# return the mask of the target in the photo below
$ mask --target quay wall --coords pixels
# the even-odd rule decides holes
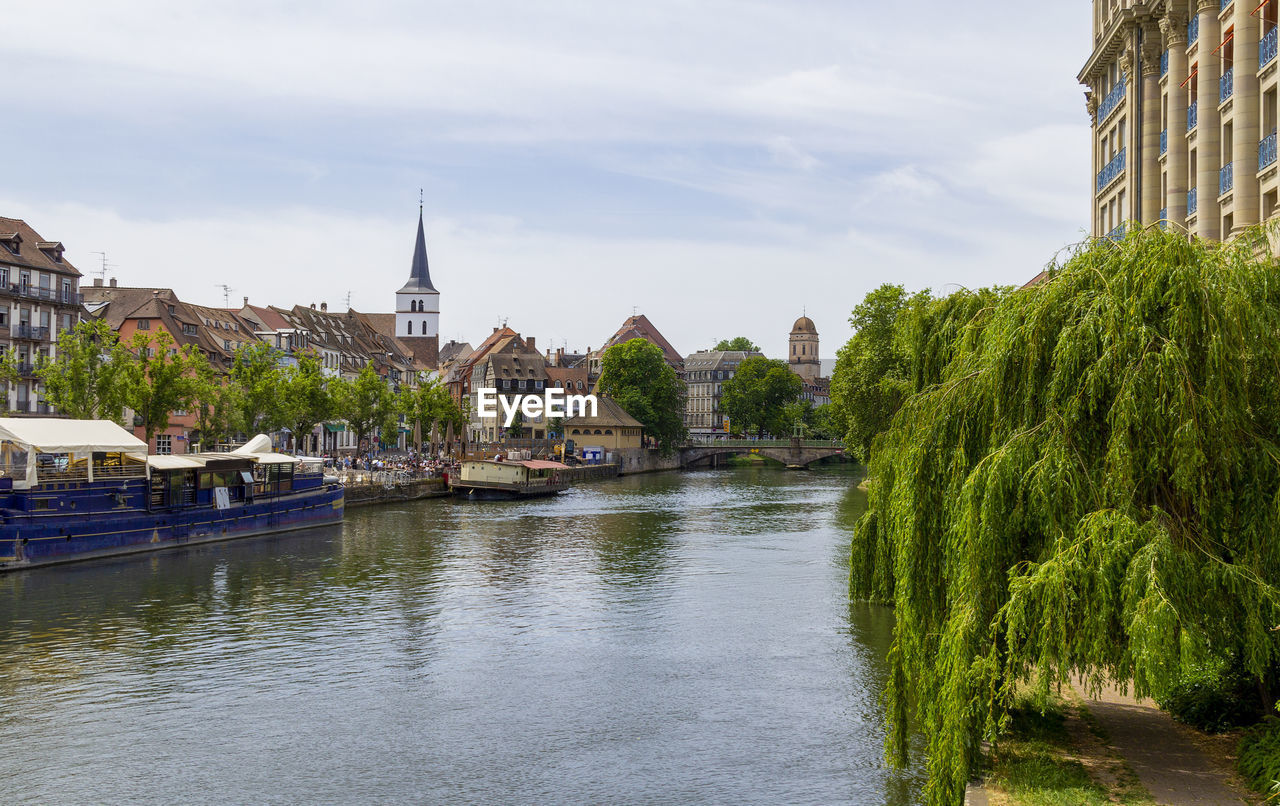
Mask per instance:
[[[353,484],[345,486],[345,507],[349,508],[376,504],[416,500],[450,495],[442,478],[412,480],[397,484]]]
[[[664,457],[657,449],[636,448],[620,451],[620,475],[625,475],[673,470],[677,470],[682,467],[679,452]]]

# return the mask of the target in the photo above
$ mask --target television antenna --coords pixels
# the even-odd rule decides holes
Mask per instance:
[[[345,303],[348,310],[351,310],[352,292],[348,289],[345,299]]]
[[[94,270],[93,273],[97,275],[105,282],[106,275],[108,266],[115,265],[108,263],[106,253],[102,251],[94,251],[90,253],[101,256],[101,261],[100,268]]]
[[[224,297],[224,308],[229,308],[230,295],[235,289],[226,284],[215,284],[215,287],[218,287],[222,289]]]

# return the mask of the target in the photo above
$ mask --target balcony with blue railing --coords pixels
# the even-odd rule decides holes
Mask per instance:
[[[1159,154],[1163,155],[1167,153],[1168,141],[1168,134],[1167,129],[1160,131]]]
[[[1126,150],[1122,149],[1097,175],[1097,191],[1100,192],[1112,183],[1124,172],[1125,164]]]
[[[1220,0],[1220,13],[1228,7],[1234,0]]]
[[[1233,95],[1233,67],[1228,69],[1220,76],[1219,83],[1220,92],[1219,97],[1219,104],[1223,103]]]
[[[1161,77],[1167,75],[1169,70],[1169,52],[1167,49],[1161,54],[1160,61],[1160,73]]]
[[[1193,188],[1187,192],[1187,215],[1190,216],[1195,214],[1197,210],[1197,188]]]
[[[1277,28],[1273,27],[1262,36],[1259,46],[1259,70],[1274,61],[1277,55]]]
[[[1258,170],[1261,171],[1277,162],[1277,132],[1273,131],[1261,140],[1258,147]]]
[[[1167,229],[1167,208],[1162,208],[1158,214],[1158,223],[1161,229]]]
[[[1187,107],[1187,124],[1186,131],[1190,132],[1196,128],[1197,124],[1197,115],[1198,101],[1194,101]]]
[[[1117,241],[1122,240],[1125,234],[1126,225],[1122,223],[1113,229],[1105,236],[1108,240]]]
[[[1220,169],[1219,178],[1219,196],[1224,195],[1233,190],[1233,163],[1229,163]]]
[[[1190,18],[1187,28],[1187,43],[1188,47],[1197,42],[1199,34],[1199,18],[1197,14],[1193,14]]]
[[[1097,119],[1099,123],[1107,119],[1116,108],[1125,96],[1126,88],[1126,79],[1124,75],[1121,75],[1121,79],[1112,89],[1107,95],[1099,106]]]

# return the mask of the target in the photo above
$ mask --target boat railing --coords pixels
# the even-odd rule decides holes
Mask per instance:
[[[55,467],[42,467],[38,469],[38,479],[40,483],[74,481],[88,481],[88,470],[83,466],[71,468],[59,469]],[[130,478],[143,478],[146,474],[145,468],[140,465],[135,467],[125,466],[109,466],[95,465],[93,469],[93,477],[95,481]],[[25,475],[25,468],[20,468],[19,472]]]

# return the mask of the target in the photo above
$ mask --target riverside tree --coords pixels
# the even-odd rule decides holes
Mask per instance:
[[[788,417],[788,406],[797,402],[803,389],[803,381],[789,367],[785,361],[753,355],[740,362],[732,378],[723,382],[720,405],[722,412],[728,416],[732,428],[742,433],[756,432],[759,438],[767,432],[779,437],[789,435],[793,424],[792,417],[805,415],[803,407],[791,409]]]
[[[685,438],[686,432],[683,419],[686,393],[685,386],[665,359],[661,348],[643,339],[636,338],[609,348],[602,357],[602,368],[597,387],[599,393],[611,397],[628,413],[644,426],[645,433],[656,440],[663,455],[671,454]]]
[[[333,391],[336,414],[345,420],[355,433],[358,447],[362,453],[370,449],[369,440],[380,433],[384,438],[396,431],[399,416],[395,395],[370,363],[365,365],[354,380],[335,379]]]
[[[464,433],[466,418],[449,393],[447,388],[436,379],[431,379],[412,389],[406,388],[402,390],[397,399],[398,412],[404,415],[408,424],[417,427],[419,451],[429,439],[432,427],[436,428],[442,439],[449,425],[453,424],[455,435]]]
[[[125,377],[132,357],[120,342],[117,334],[103,320],[86,320],[61,333],[57,339],[56,361],[42,360],[34,372],[43,384],[45,397],[59,412],[73,419],[103,419],[118,421],[122,418],[126,390]]]
[[[247,435],[270,431],[280,425],[279,397],[280,371],[277,358],[279,352],[268,343],[260,342],[236,348],[229,376],[230,382],[237,388],[234,397],[235,411],[233,419],[235,427]]]
[[[150,443],[155,434],[167,429],[172,412],[191,407],[199,390],[198,379],[208,359],[193,344],[178,348],[174,347],[174,339],[167,331],[137,331],[126,345],[132,359],[125,364],[121,377],[125,405],[134,412],[145,432],[145,440]]]
[[[315,427],[333,415],[334,403],[328,379],[324,374],[319,361],[314,353],[305,352],[298,356],[296,366],[287,367],[279,371],[275,405],[278,421],[290,429],[293,437],[294,451],[304,450],[303,440],[312,433]]]
[[[1221,246],[1154,229],[1132,232],[1123,242],[1095,241],[1050,270],[1048,280],[977,309],[949,338],[916,341],[915,366],[937,368],[937,379],[907,399],[873,449],[868,511],[856,526],[851,552],[852,595],[896,605],[887,697],[890,759],[905,762],[910,725],[927,737],[928,802],[958,805],[984,739],[998,741],[1016,686],[1034,683],[1041,692],[1076,675],[1095,685],[1108,678],[1157,698],[1207,654],[1232,654],[1259,680],[1280,660],[1275,630],[1280,621],[1280,445],[1280,288],[1277,265],[1257,231]]]
[[[713,349],[717,351],[729,351],[760,352],[760,347],[743,335],[729,340],[720,340]]]

